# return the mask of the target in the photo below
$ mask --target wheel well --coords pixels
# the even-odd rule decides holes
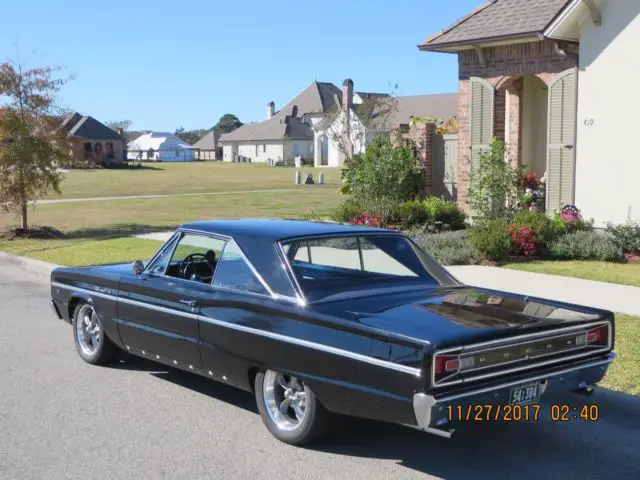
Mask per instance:
[[[248,379],[250,388],[253,393],[255,393],[255,378],[259,370],[257,367],[251,367],[248,372]]]
[[[84,301],[80,298],[75,297],[71,299],[68,306],[69,320],[73,322],[73,316],[76,306],[80,303]]]

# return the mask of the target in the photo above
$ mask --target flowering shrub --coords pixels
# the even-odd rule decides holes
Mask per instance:
[[[530,257],[536,254],[537,252],[536,234],[532,228],[525,226],[517,226],[514,224],[509,224],[509,232],[512,242],[512,251],[514,254],[521,255],[525,257]]]
[[[523,183],[523,188],[529,188],[533,190],[535,190],[539,188],[540,184],[540,180],[539,176],[535,173],[529,173],[524,176]]]
[[[367,213],[362,213],[355,216],[350,222],[354,225],[364,225],[372,227],[378,227],[382,226],[383,222],[381,217],[377,215],[371,215]]]

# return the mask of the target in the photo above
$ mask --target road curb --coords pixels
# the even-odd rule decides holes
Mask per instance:
[[[35,259],[15,255],[4,252],[0,252],[0,264],[8,264],[37,275],[49,277],[52,269],[60,267],[60,265],[55,264]]]

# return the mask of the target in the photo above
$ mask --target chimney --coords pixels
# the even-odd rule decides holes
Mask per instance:
[[[269,119],[273,117],[275,113],[275,103],[272,101],[267,104],[267,113],[266,118]]]
[[[343,81],[343,90],[342,107],[345,112],[353,106],[353,82],[350,78]]]

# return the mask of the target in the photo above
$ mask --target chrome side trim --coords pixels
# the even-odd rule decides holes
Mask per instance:
[[[355,360],[412,375],[418,378],[421,377],[421,369],[407,366],[330,346],[273,332],[266,331],[230,322],[224,321],[201,315],[149,304],[126,298],[105,294],[82,288],[53,282],[52,285],[60,288],[64,288],[68,290],[84,292],[102,298],[106,298],[148,309],[192,319],[196,319],[208,323],[223,327],[254,334],[295,345],[301,346]]]
[[[341,356],[355,360],[413,375],[417,377],[421,376],[420,369],[399,364],[383,360],[334,347],[276,333],[258,329],[239,324],[223,321],[209,317],[201,316],[201,321],[212,324],[269,338],[296,345],[310,348],[316,350]]]
[[[540,374],[517,380],[503,383],[496,385],[440,398],[424,393],[416,393],[413,397],[413,406],[417,424],[420,428],[431,433],[434,433],[431,425],[432,409],[440,404],[447,404],[462,399],[475,396],[510,387],[530,382],[539,381],[566,374],[575,371],[582,370],[609,364],[615,360],[616,356],[615,352],[610,352],[606,358],[598,360],[588,363],[566,368],[552,372]]]
[[[610,321],[596,321],[589,323],[542,332],[522,335],[505,339],[494,340],[460,347],[456,347],[440,350],[434,353],[430,375],[431,379],[431,385],[435,388],[460,384],[484,379],[561,362],[581,358],[599,353],[603,353],[611,349],[612,341],[612,325]],[[566,335],[574,331],[578,332],[593,327],[602,325],[607,325],[608,329],[608,341],[607,346],[597,350],[592,350],[584,353],[560,357],[556,359],[533,363],[518,367],[505,369],[500,371],[482,375],[478,375],[464,379],[459,379],[447,382],[436,383],[435,378],[435,359],[438,355],[454,353],[465,353],[470,349],[474,354],[491,349],[482,348],[490,345],[501,344],[497,349],[511,347],[528,343],[530,341],[552,339]],[[521,340],[514,343],[508,343],[512,340]],[[560,354],[563,352],[555,352]]]

